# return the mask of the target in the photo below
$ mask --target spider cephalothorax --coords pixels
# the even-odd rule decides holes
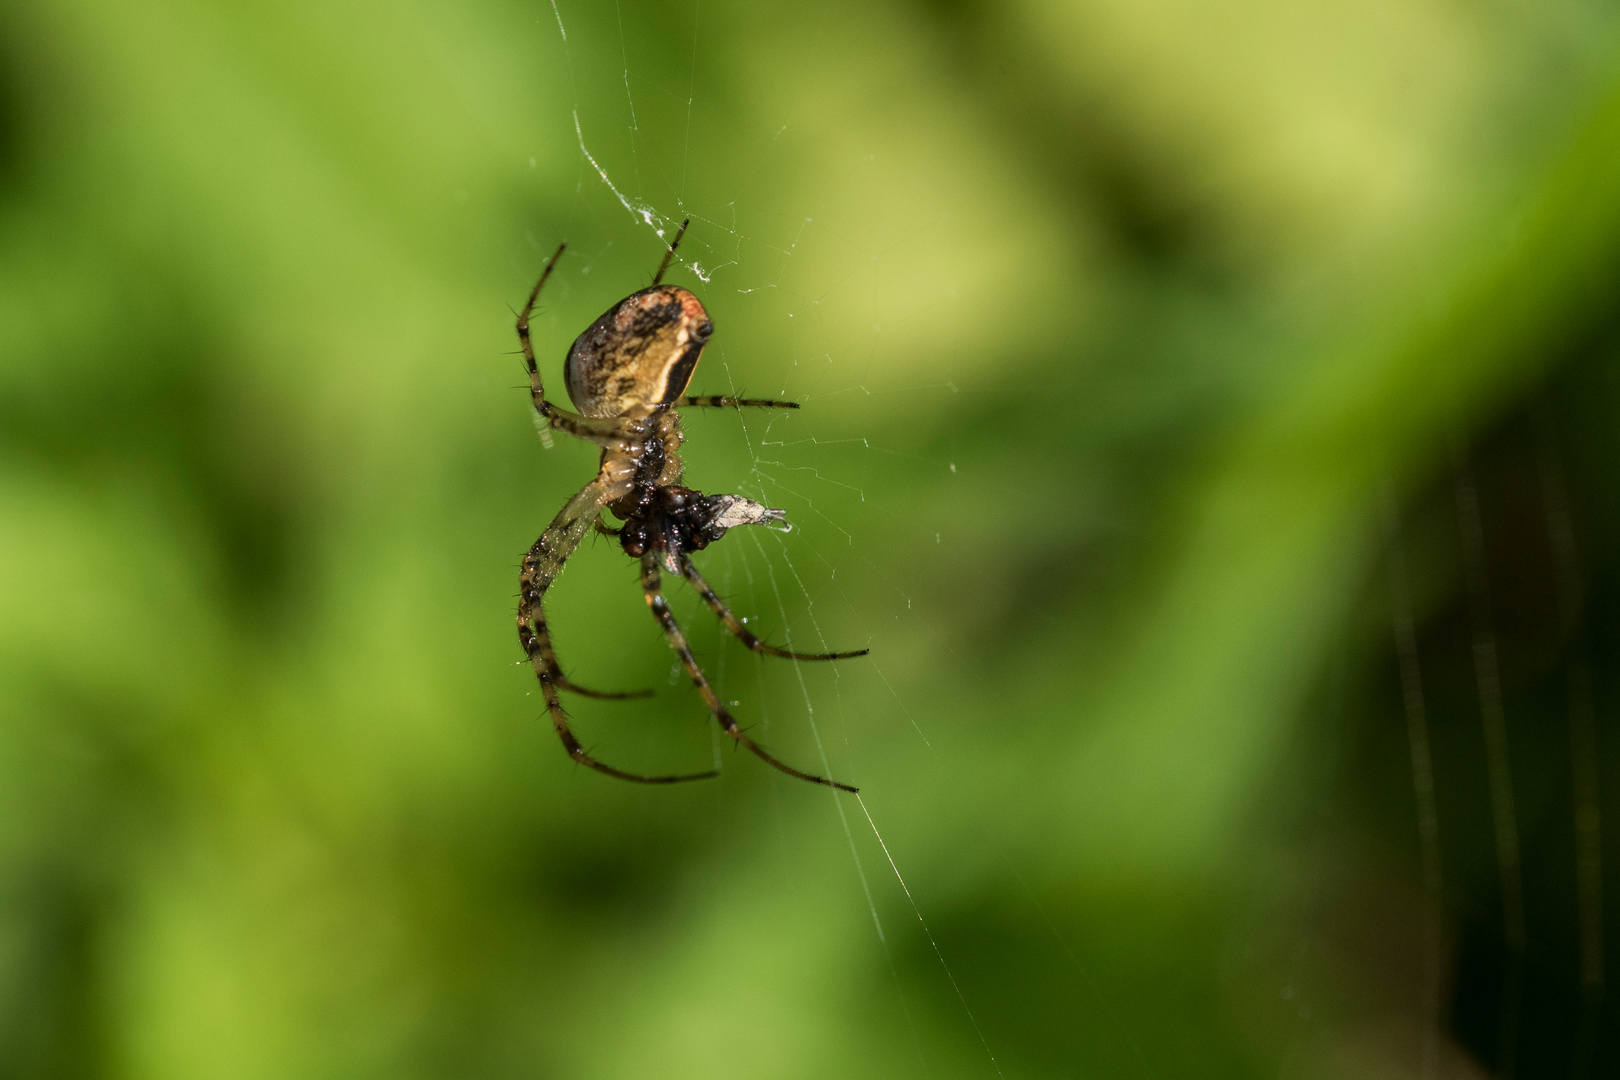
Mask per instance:
[[[519,638],[540,683],[553,724],[570,756],[593,769],[618,778],[645,783],[668,783],[712,777],[714,772],[650,777],[621,771],[591,757],[573,735],[560,701],[560,689],[598,698],[631,698],[646,694],[604,694],[583,689],[565,679],[552,647],[542,608],[543,596],[587,532],[593,529],[617,535],[624,552],[640,560],[642,585],[649,608],[724,732],[777,769],[801,779],[849,791],[856,788],[795,769],[768,754],[740,729],[696,662],[662,594],[659,566],[686,578],[733,635],[754,651],[795,660],[831,660],[865,655],[866,651],[803,655],[767,645],[745,628],[701,577],[688,555],[722,538],[730,528],[784,521],[784,513],[736,494],[707,495],[683,485],[682,432],[676,406],[797,408],[796,403],[754,399],[683,396],[714,325],[696,296],[683,288],[659,284],[686,227],[685,223],[668,250],[651,287],[634,293],[603,314],[572,344],[565,365],[566,385],[579,414],[563,411],[545,398],[527,324],[538,294],[565,248],[559,247],[537,282],[516,325],[530,378],[532,405],[551,427],[602,447],[598,476],[569,501],[523,559],[517,620]],[[602,523],[602,511],[609,510],[625,524],[615,531]]]

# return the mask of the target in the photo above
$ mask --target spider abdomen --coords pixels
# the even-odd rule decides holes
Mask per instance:
[[[702,304],[690,291],[673,285],[657,285],[630,295],[598,318],[572,345],[565,364],[565,378],[569,396],[582,414],[588,417],[646,416],[655,407],[670,404],[685,392],[713,326]]]

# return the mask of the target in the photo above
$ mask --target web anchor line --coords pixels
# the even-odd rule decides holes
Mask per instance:
[[[918,919],[998,1077],[1005,1076],[926,922],[859,793],[852,791]],[[834,789],[835,804],[881,947],[889,961],[902,1007],[921,1058],[923,1054],[904,994],[900,987],[898,973],[843,805],[842,792]],[[814,707],[801,665],[793,665],[806,706],[808,723],[824,770],[830,773],[831,765],[815,717]],[[775,573],[758,534],[750,533],[756,548],[765,559],[766,573],[784,625],[788,623],[786,607]],[[786,563],[800,591],[808,601],[810,593],[789,559]],[[809,620],[817,637],[824,645],[826,640],[812,614]],[[752,454],[754,445],[750,438],[748,445]]]
[[[954,975],[950,970],[938,944],[928,927],[912,894],[860,794],[856,793],[854,797],[865,815],[881,848],[916,915],[922,928],[988,1057],[998,1076],[1004,1078],[1004,1074]]]

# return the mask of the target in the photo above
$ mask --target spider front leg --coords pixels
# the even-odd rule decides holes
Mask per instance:
[[[652,426],[648,421],[613,417],[585,417],[556,406],[546,398],[530,336],[529,320],[539,294],[566,248],[563,243],[553,254],[531,292],[515,324],[531,386],[531,398],[534,408],[555,429],[622,454],[634,454],[633,442],[649,432]]]
[[[571,498],[523,559],[520,581],[520,601],[517,617],[518,637],[538,678],[554,728],[569,755],[577,762],[609,776],[637,783],[663,784],[713,778],[715,771],[683,775],[649,776],[622,771],[592,758],[572,733],[560,700],[559,689],[580,690],[564,679],[550,640],[543,609],[544,595],[610,499],[609,485],[601,476]]]
[[[750,632],[713,591],[697,570],[689,557],[683,554],[680,563],[683,574],[731,633],[752,651],[797,661],[827,661],[853,658],[867,655],[870,649],[863,649],[854,651],[814,654],[798,653],[769,645]]]
[[[672,649],[677,653],[687,673],[702,695],[710,711],[725,733],[763,760],[784,773],[809,782],[857,794],[858,788],[798,770],[771,756],[741,730],[712,687],[690,651],[683,633],[662,595],[658,556],[649,551],[641,558],[641,579],[649,609],[666,634]]]
[[[801,408],[800,403],[767,399],[752,399],[718,395],[700,396],[688,396],[677,398],[674,406],[681,407],[739,408],[748,407],[796,409]]]

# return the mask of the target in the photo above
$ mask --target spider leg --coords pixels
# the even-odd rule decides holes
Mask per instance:
[[[645,420],[628,420],[620,418],[587,418],[560,408],[546,399],[530,336],[529,320],[538,296],[566,248],[564,243],[553,254],[531,292],[517,320],[516,329],[530,380],[531,400],[536,411],[550,423],[551,427],[600,446],[613,449],[622,454],[635,452],[630,443],[651,429]]]
[[[558,675],[555,681],[558,688],[586,697],[599,700],[626,700],[650,698],[654,696],[654,691],[650,689],[628,692],[605,692],[588,689],[578,685]]]
[[[801,408],[800,403],[767,399],[754,399],[717,395],[702,396],[688,395],[677,399],[673,404],[677,407],[741,408],[748,407],[796,409]]]
[[[621,771],[590,756],[572,733],[560,700],[559,689],[580,690],[564,678],[550,641],[542,605],[544,595],[612,495],[606,480],[601,476],[572,497],[523,559],[517,626],[519,639],[537,675],[553,725],[568,754],[577,762],[609,776],[638,783],[663,784],[710,778],[718,774],[714,771],[683,775],[649,776]]]
[[[668,248],[653,281],[653,285],[658,285],[661,281],[683,238],[691,219],[687,218],[682,223],[673,241]]]
[[[531,386],[534,394],[543,400],[543,392],[530,338],[529,327],[529,319],[539,294],[566,248],[566,243],[562,243],[556,250],[544,268],[542,274],[533,288],[521,313],[518,317],[516,327],[526,365],[531,377]]]
[[[650,552],[642,557],[642,583],[649,609],[664,631],[672,648],[678,655],[689,676],[702,695],[710,711],[725,733],[758,757],[784,773],[809,782],[853,793],[859,792],[855,787],[801,771],[771,756],[743,732],[713,689],[690,651],[681,629],[662,595],[658,556]]]
[[[869,649],[844,652],[824,653],[799,653],[779,648],[765,643],[747,629],[744,625],[725,605],[699,573],[689,557],[682,554],[681,567],[683,574],[708,605],[721,620],[730,632],[752,651],[797,661],[827,661],[859,657],[869,654]]]
[[[650,689],[630,692],[605,692],[588,689],[558,675],[556,682],[559,688],[583,696],[600,700],[626,700],[650,698],[654,696],[654,691]],[[593,526],[595,532],[605,535],[618,536],[622,530],[607,527],[598,516]]]

